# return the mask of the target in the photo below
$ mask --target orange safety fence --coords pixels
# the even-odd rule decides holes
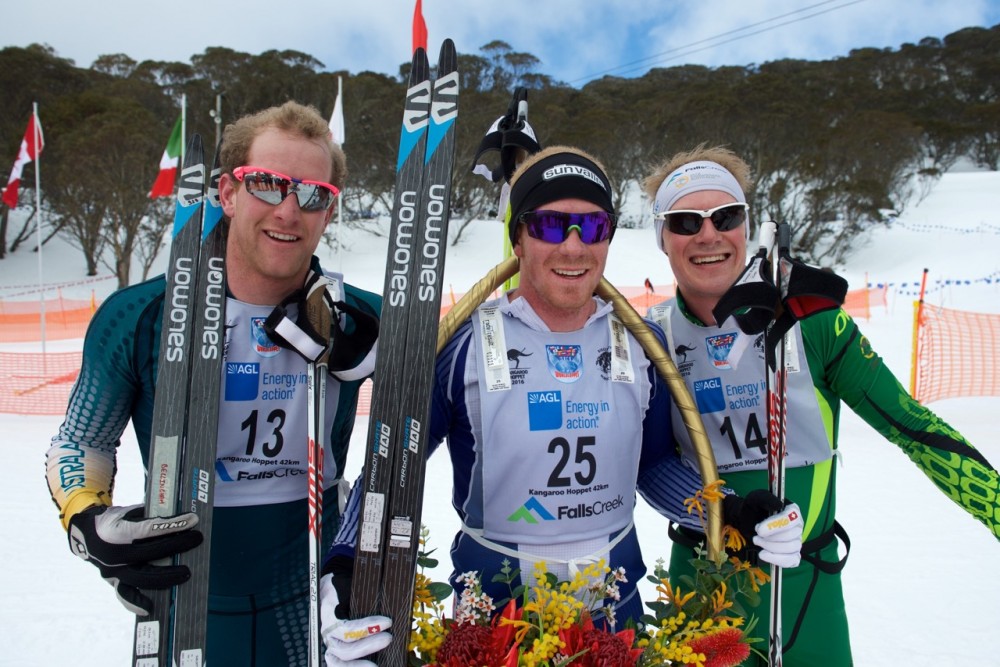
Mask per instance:
[[[869,320],[871,316],[871,306],[880,306],[887,309],[888,305],[887,296],[888,286],[884,284],[879,286],[847,291],[843,306],[844,310],[855,319]]]
[[[72,387],[78,376],[82,360],[82,352],[58,353],[0,353],[0,413],[28,415],[59,415],[65,413]],[[362,384],[359,393],[358,415],[369,415],[371,406],[372,382],[368,380]]]
[[[0,413],[35,414],[60,414],[65,411],[70,389],[79,371],[81,352],[55,354],[23,353],[0,353]],[[97,304],[93,299],[87,301],[60,298],[46,301],[46,340],[82,338]],[[0,342],[28,342],[40,340],[40,306],[38,302],[0,300]],[[676,290],[675,285],[657,285],[652,288],[638,286],[626,286],[617,288],[642,316],[648,308],[674,296]],[[845,306],[853,317],[868,317],[870,305],[885,305],[887,287],[850,291]],[[358,415],[369,415],[372,386],[370,380],[361,386]],[[462,293],[446,293],[441,309],[442,316],[462,297]]]
[[[970,396],[1000,396],[1000,315],[954,310],[925,303],[914,309],[918,311],[913,396],[922,403],[953,397]]]
[[[79,372],[83,352],[53,353],[22,353],[0,352],[0,413],[7,413],[27,415],[57,415],[65,412],[70,392]]]
[[[90,321],[99,304],[93,296],[90,300],[67,299],[60,296],[54,299],[46,299],[44,303],[45,319],[45,340],[61,340],[83,338]],[[0,342],[7,343],[41,341],[41,317],[42,303],[38,301],[14,301],[0,299]]]

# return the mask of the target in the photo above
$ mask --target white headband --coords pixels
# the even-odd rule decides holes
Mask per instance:
[[[664,211],[668,211],[679,199],[691,193],[708,190],[724,192],[732,196],[738,203],[746,203],[746,196],[733,174],[718,163],[703,160],[688,163],[680,167],[667,176],[658,188],[653,204],[653,216]],[[662,218],[654,217],[654,227],[659,248],[664,252],[662,233],[664,222]],[[748,241],[750,224],[749,213],[744,224],[746,237]]]

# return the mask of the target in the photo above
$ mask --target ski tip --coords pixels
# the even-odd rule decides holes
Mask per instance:
[[[184,159],[183,167],[186,167],[204,162],[204,147],[201,135],[197,133],[193,133],[187,143]]]
[[[412,87],[422,81],[429,79],[430,75],[430,69],[428,59],[426,53],[422,47],[418,47],[414,52],[411,62],[411,68],[409,78],[409,86]]]
[[[446,38],[443,42],[440,49],[438,61],[438,71],[446,70],[451,71],[457,68],[457,57],[455,45],[452,39]]]

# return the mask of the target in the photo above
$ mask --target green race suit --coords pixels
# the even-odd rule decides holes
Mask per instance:
[[[905,453],[940,489],[1000,538],[1000,508],[998,471],[955,430],[910,396],[896,379],[846,312],[838,310],[818,314],[800,322],[791,332],[790,363],[797,365],[789,374],[786,498],[800,506],[805,521],[802,565],[783,571],[782,625],[785,667],[852,665],[848,628],[841,585],[838,541],[847,537],[836,521],[836,453],[841,401]],[[740,335],[731,318],[720,327],[706,327],[685,311],[681,297],[654,308],[651,314],[667,331],[671,354],[694,396],[719,463],[719,471],[727,486],[741,495],[768,487],[765,452],[767,431],[762,339]],[[670,574],[675,583],[682,574],[691,574],[689,541],[680,536],[672,551]],[[769,618],[766,602],[752,612],[759,620],[753,635],[767,641]],[[686,458],[690,455],[689,438],[677,418],[673,428]],[[764,587],[761,598],[766,601],[769,591]],[[753,655],[746,664],[757,664]]]

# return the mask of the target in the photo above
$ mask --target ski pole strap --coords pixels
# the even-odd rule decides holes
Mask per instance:
[[[344,301],[336,301],[332,304],[338,316],[345,316],[354,322],[353,332],[348,333],[340,324],[344,317],[338,317],[332,327],[332,349],[328,368],[343,381],[364,378],[374,370],[374,353],[379,331],[380,322],[377,316],[351,305]]]
[[[599,557],[608,553],[623,540],[634,529],[634,521],[630,521],[613,539],[596,551],[588,555],[569,559],[563,559],[547,556],[539,556],[517,549],[504,546],[485,537],[482,529],[471,528],[463,522],[461,526],[461,531],[469,536],[483,547],[511,558],[533,562],[546,562],[567,564],[570,576],[574,577],[580,570],[579,566],[596,563]]]
[[[782,345],[786,334],[793,328],[797,321],[790,311],[782,307],[780,315],[776,318],[770,326],[765,335],[765,342],[770,344],[765,344],[765,359],[768,367],[773,371],[782,370],[777,368],[777,353],[778,347]]]
[[[788,276],[783,283],[781,297],[783,305],[797,320],[842,306],[849,286],[846,280],[833,272],[805,264],[788,256],[780,258],[783,275]]]
[[[306,318],[292,319],[283,305],[278,305],[264,322],[264,329],[271,341],[283,348],[293,350],[309,362],[314,363],[320,359],[326,349],[326,341],[319,337],[313,329]]]
[[[533,130],[526,120],[527,98],[527,90],[524,86],[516,88],[506,114],[495,121],[484,136],[474,156],[472,169],[473,173],[479,173],[495,183],[502,181],[509,182],[516,168],[524,158],[539,151],[541,147]],[[499,153],[499,164],[491,168],[481,161],[482,156],[493,152]]]
[[[835,520],[832,526],[820,535],[803,543],[801,552],[802,559],[810,563],[819,570],[827,574],[836,574],[842,571],[846,564],[850,549],[850,539],[842,525]],[[845,553],[843,557],[834,562],[820,560],[819,552],[832,542],[836,537],[845,545]]]
[[[765,256],[760,253],[755,255],[736,281],[719,300],[712,312],[716,322],[720,324],[731,316],[735,318],[740,329],[748,335],[761,334],[772,320],[779,301],[779,294],[771,276],[770,264]]]
[[[268,336],[275,344],[298,353],[310,363],[316,363],[329,348],[330,332],[317,332],[307,316],[306,302],[317,289],[324,290],[324,300],[332,312],[333,300],[330,294],[331,280],[314,271],[310,271],[303,287],[293,292],[275,307],[264,323],[264,329]],[[296,317],[292,317],[289,313],[290,306],[296,306]],[[339,298],[339,285],[335,286]]]
[[[342,300],[335,300],[331,294],[333,290],[339,297],[340,287],[337,281],[312,272],[306,286],[294,292],[274,308],[263,324],[264,329],[271,341],[283,348],[295,351],[308,362],[315,363],[330,349],[328,368],[340,381],[349,381],[364,378],[374,370],[374,348],[379,332],[379,318]],[[331,311],[333,323],[328,332],[318,332],[306,315],[306,299],[317,289],[325,289],[323,299]],[[344,328],[347,324],[347,317],[353,322],[353,329],[349,334]],[[294,317],[288,312],[294,304],[296,313]]]
[[[803,543],[801,551],[802,559],[810,563],[820,571],[827,574],[836,574],[843,570],[846,564],[850,549],[850,538],[840,523],[834,520],[834,524],[820,535]],[[705,542],[704,533],[670,522],[668,526],[668,535],[669,539],[679,545],[693,550]],[[845,555],[836,562],[822,561],[817,553],[830,544],[835,538],[839,538],[846,548]]]

